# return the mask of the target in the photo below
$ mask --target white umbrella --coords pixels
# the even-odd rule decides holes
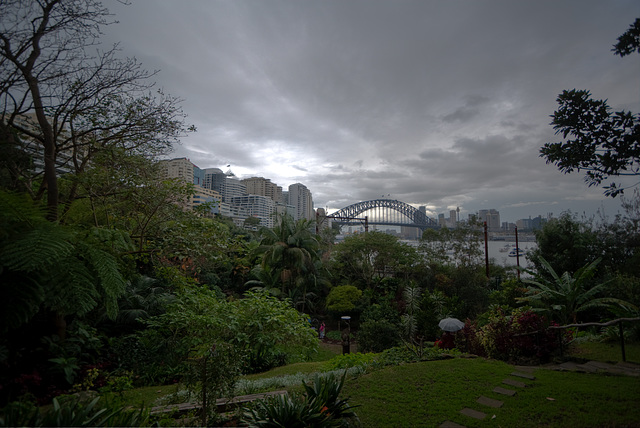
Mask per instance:
[[[455,318],[445,318],[439,322],[439,326],[443,331],[452,332],[458,331],[464,328],[465,324],[461,321]]]

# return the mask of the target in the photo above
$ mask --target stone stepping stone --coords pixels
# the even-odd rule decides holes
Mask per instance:
[[[516,387],[521,388],[523,388],[527,386],[525,383],[518,381],[510,379],[504,379],[502,382],[505,384]]]
[[[531,380],[535,380],[536,379],[535,376],[534,376],[530,374],[519,372],[513,372],[509,374],[512,376],[524,378]]]
[[[494,392],[504,395],[510,396],[514,396],[516,393],[516,391],[499,387],[497,387],[493,389],[493,393]]]
[[[448,421],[446,421],[439,425],[439,428],[466,428],[466,426],[458,424],[454,422]]]
[[[459,412],[467,416],[477,419],[484,419],[486,416],[486,414],[482,412],[469,408],[465,408]]]
[[[504,404],[502,401],[482,396],[477,399],[477,403],[494,408],[500,408]]]

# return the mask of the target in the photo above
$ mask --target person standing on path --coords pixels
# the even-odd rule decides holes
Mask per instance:
[[[325,324],[326,323],[322,322],[319,328],[319,338],[322,339],[324,338],[325,334],[325,328],[326,330]]]

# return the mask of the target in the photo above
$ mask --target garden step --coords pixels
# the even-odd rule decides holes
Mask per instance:
[[[514,376],[524,378],[531,380],[535,380],[536,379],[535,376],[534,376],[530,374],[519,372],[513,372],[509,374],[512,376]]]
[[[516,393],[516,391],[499,387],[497,387],[493,389],[493,392],[509,396],[514,396]]]
[[[502,401],[482,396],[477,399],[477,403],[487,406],[495,408],[500,408],[504,404]]]
[[[486,414],[482,412],[469,408],[465,408],[459,412],[467,416],[477,419],[484,419],[486,416]]]
[[[454,422],[448,421],[446,421],[439,425],[439,428],[466,428],[466,426],[458,424]]]
[[[523,388],[527,386],[525,383],[518,381],[510,379],[505,379],[501,382],[503,383],[512,386],[520,388]]]

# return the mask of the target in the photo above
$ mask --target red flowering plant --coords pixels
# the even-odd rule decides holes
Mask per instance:
[[[487,356],[506,361],[518,361],[534,359],[538,362],[547,361],[559,346],[557,334],[554,330],[548,329],[549,323],[544,316],[540,315],[528,308],[521,308],[515,309],[508,313],[502,308],[496,308],[489,315],[487,324],[482,327],[478,335],[483,348]]]
[[[470,319],[466,319],[463,329],[455,333],[455,344],[456,348],[462,351],[481,356],[487,356],[478,334],[480,330],[477,321],[471,321]]]

